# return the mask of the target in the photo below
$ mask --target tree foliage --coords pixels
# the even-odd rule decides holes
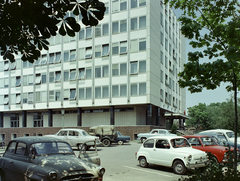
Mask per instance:
[[[240,85],[240,80],[239,76],[240,68],[240,16],[238,0],[165,0],[165,2],[169,2],[172,7],[183,10],[183,14],[178,19],[181,23],[181,32],[186,38],[191,39],[190,44],[192,47],[198,49],[194,52],[188,52],[188,61],[184,66],[184,70],[179,73],[179,85],[182,87],[188,87],[189,92],[201,92],[203,88],[210,89],[216,89],[222,81],[230,84],[225,88],[229,91],[234,91],[234,106],[235,120],[234,124],[235,136],[235,151],[234,156],[237,156],[236,146],[237,140],[237,129],[238,125],[237,108],[237,89]],[[237,163],[235,160],[235,168],[237,167]]]
[[[106,9],[104,4],[98,0],[87,0],[83,1],[75,0],[0,0],[0,23],[1,27],[0,32],[0,52],[4,59],[8,59],[13,62],[16,54],[21,53],[22,55],[21,60],[26,61],[33,62],[39,58],[42,49],[48,50],[49,43],[47,39],[54,36],[58,33],[63,36],[67,35],[73,37],[75,33],[80,31],[80,25],[74,17],[65,16],[70,12],[77,16],[81,13],[82,17],[82,23],[87,26],[96,26],[100,20],[102,20]]]

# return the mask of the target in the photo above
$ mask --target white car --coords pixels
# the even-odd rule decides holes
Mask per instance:
[[[222,129],[214,129],[210,130],[202,131],[201,133],[211,132],[215,133],[219,133],[224,134],[227,140],[228,141],[234,143],[235,137],[235,135],[233,131],[232,130]],[[240,144],[240,137],[237,137],[237,143]]]
[[[88,149],[92,146],[94,146],[94,142],[87,142],[87,145],[83,145],[84,142],[88,141],[95,140],[97,145],[101,144],[100,143],[100,141],[98,137],[89,135],[85,130],[81,129],[60,129],[56,134],[52,135],[46,135],[44,136],[49,136],[58,138],[62,139],[66,141],[70,144],[71,147],[76,147],[80,148]],[[85,148],[83,147],[88,146]]]
[[[137,139],[141,141],[142,144],[147,138],[149,138],[155,136],[160,136],[167,135],[178,136],[175,134],[171,134],[168,130],[164,129],[153,129],[151,132],[147,133],[141,133],[137,134]]]
[[[208,164],[208,160],[207,155],[205,152],[192,148],[190,144],[186,138],[179,136],[158,136],[152,137],[147,139],[142,145],[136,154],[136,157],[141,167],[146,167],[150,164],[161,165],[159,166],[173,167],[174,173],[179,174],[185,174],[188,169],[193,169],[199,167],[204,167]]]

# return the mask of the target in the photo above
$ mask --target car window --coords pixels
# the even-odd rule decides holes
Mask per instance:
[[[186,140],[188,139],[183,138],[179,138],[177,139],[173,139],[172,138],[171,143],[173,147],[173,148],[188,147],[190,147],[190,145],[188,141]]]
[[[151,132],[153,133],[151,134],[155,134],[159,132],[156,130]]]
[[[20,141],[17,145],[16,154],[21,155],[26,155],[26,144],[21,142]]]
[[[78,132],[76,131],[69,131],[69,136],[78,136]]]
[[[170,146],[168,141],[166,140],[157,140],[155,146],[156,148],[163,149],[170,149]]]
[[[12,142],[7,149],[6,152],[14,153],[15,152],[16,142]]]
[[[226,133],[229,138],[233,138],[234,136],[234,132],[226,132]]]
[[[150,140],[145,141],[143,145],[144,148],[153,148],[154,146],[154,140],[152,139],[148,139]]]
[[[192,146],[201,146],[201,144],[199,140],[199,138],[187,138],[189,142],[190,142]]]
[[[207,146],[218,145],[215,140],[211,137],[201,137],[201,138],[203,145]]]
[[[165,131],[159,131],[159,134],[165,134]]]
[[[83,136],[89,136],[89,135],[86,131],[82,131]]]
[[[61,131],[56,135],[61,136],[67,136],[67,131]]]

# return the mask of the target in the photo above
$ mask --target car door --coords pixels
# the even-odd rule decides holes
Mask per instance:
[[[68,142],[68,131],[66,130],[62,130],[57,133],[57,137],[64,140]]]
[[[154,162],[155,164],[160,165],[167,166],[171,166],[172,162],[172,150],[170,146],[169,141],[166,139],[156,139],[155,142],[154,148],[152,150],[151,158]]]
[[[71,146],[77,146],[77,144],[82,143],[83,143],[80,139],[81,133],[80,133],[77,131],[73,130],[69,130],[68,137],[68,142],[70,145]]]

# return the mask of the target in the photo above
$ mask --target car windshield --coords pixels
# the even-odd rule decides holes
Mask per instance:
[[[217,136],[220,142],[226,142],[227,140],[225,136],[223,135],[219,135]]]
[[[86,131],[82,131],[83,136],[89,136],[89,135]]]
[[[171,144],[173,148],[189,147],[190,147],[190,145],[188,141],[186,140],[188,139],[183,138],[180,138],[176,139],[171,139]]]
[[[226,132],[226,133],[229,138],[233,138],[234,136],[234,132]]]
[[[30,153],[33,154],[37,155],[50,154],[74,154],[73,150],[72,149],[69,144],[62,142],[40,142],[36,143],[33,143],[30,147]]]
[[[211,137],[201,137],[201,140],[204,146],[209,146],[218,145],[215,140]]]
[[[117,132],[118,136],[122,136],[120,132]]]

